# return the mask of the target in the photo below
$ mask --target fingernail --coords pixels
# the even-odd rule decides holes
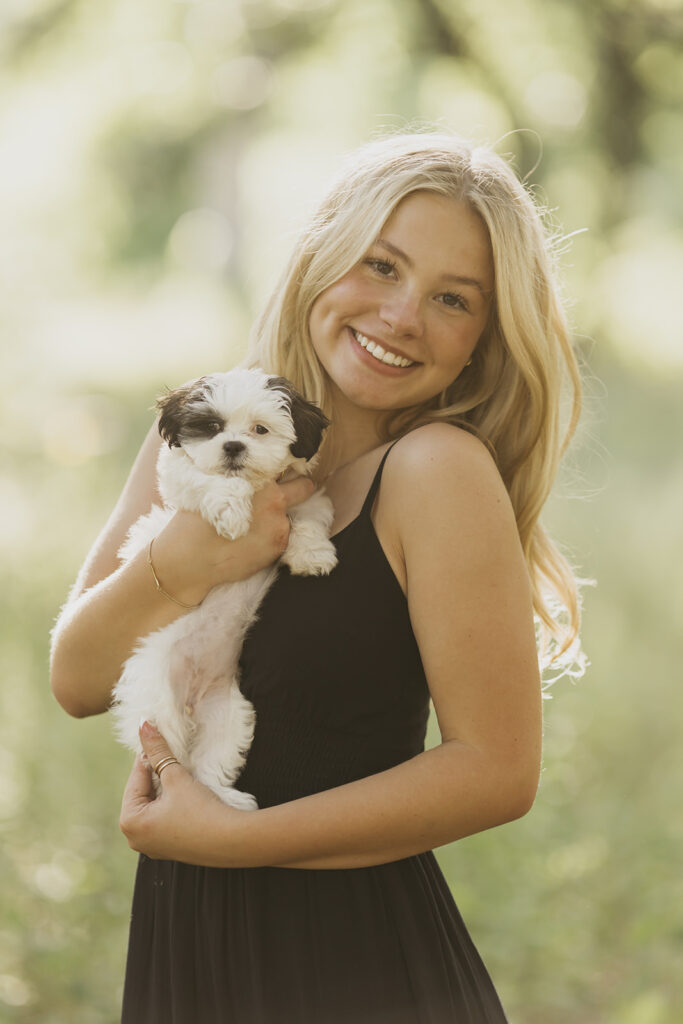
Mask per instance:
[[[140,733],[148,737],[152,737],[159,734],[153,724],[147,720],[143,719],[141,722],[140,729],[139,728]]]

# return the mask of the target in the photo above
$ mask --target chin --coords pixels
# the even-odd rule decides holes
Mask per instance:
[[[203,377],[159,398],[159,430],[164,442],[157,465],[159,489],[163,502],[134,524],[118,555],[125,563],[150,546],[178,509],[197,512],[223,537],[232,541],[246,534],[251,526],[253,496],[260,487],[290,469],[303,474],[312,471],[328,420],[317,406],[305,400],[286,379],[255,370],[240,369]],[[141,640],[126,663],[114,691],[113,716],[119,740],[140,753],[138,730],[142,718],[154,723],[165,737],[176,759],[226,803],[244,810],[256,809],[255,797],[234,788],[253,738],[255,719],[253,707],[240,693],[238,668],[243,639],[278,571],[275,564],[246,579],[213,587],[203,602],[164,628]],[[329,574],[336,564],[336,550],[328,536],[334,512],[330,501],[320,490],[288,512],[291,525],[288,545],[280,560],[296,575]]]

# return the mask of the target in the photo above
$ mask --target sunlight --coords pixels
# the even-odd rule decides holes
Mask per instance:
[[[197,369],[216,369],[234,364],[242,355],[246,342],[246,326],[244,316],[231,293],[218,282],[196,275],[171,271],[143,294],[121,288],[69,301],[56,302],[35,332],[32,340],[44,374],[48,369],[53,375],[53,384],[73,382],[124,387],[135,381],[138,387],[147,382],[157,390],[162,384],[182,381],[194,375]],[[84,453],[91,442],[79,441],[77,452]],[[66,430],[71,434],[75,428],[74,421],[67,417]]]
[[[598,274],[594,297],[601,308],[619,350],[632,362],[664,371],[683,369],[683,324],[680,311],[680,289],[683,278],[683,246],[679,239],[658,229],[657,234],[646,225],[632,224],[622,247],[604,262]]]
[[[264,103],[274,87],[273,72],[269,62],[256,56],[244,55],[224,62],[217,66],[212,75],[213,97],[218,104],[230,108],[240,110],[250,110]]]
[[[117,418],[109,413],[109,402],[104,398],[66,395],[48,405],[42,424],[43,445],[45,454],[51,462],[66,467],[79,465],[94,457],[116,448],[120,442],[122,430]]]
[[[585,86],[573,75],[563,71],[546,71],[534,77],[525,90],[525,98],[528,109],[532,116],[549,125],[567,129],[576,127],[582,119],[586,110],[588,99]]]
[[[21,485],[20,481],[4,475],[0,479],[0,551],[9,554],[29,541],[36,524],[36,510],[29,493],[29,489]]]
[[[234,231],[228,219],[218,211],[206,207],[187,211],[180,216],[171,231],[168,243],[168,251],[176,266],[186,269],[218,273],[226,269],[230,260],[234,243]]]
[[[21,1007],[26,1006],[33,1001],[33,994],[31,989],[27,983],[18,975],[10,974],[0,974],[0,1002],[12,1007]]]
[[[419,104],[424,116],[448,126],[457,126],[458,131],[465,135],[471,135],[478,139],[492,141],[502,136],[513,127],[501,103],[484,88],[477,85],[479,76],[475,67],[466,62],[458,62],[443,58],[430,61],[421,79],[419,90]]]
[[[50,860],[36,865],[27,872],[32,885],[41,895],[54,902],[64,902],[68,900],[74,895],[86,875],[86,864],[80,857],[68,851],[57,851]]]
[[[549,531],[583,575],[598,577],[599,588],[586,594],[582,639],[594,665],[582,682],[558,680],[544,706],[543,772],[533,814],[436,852],[450,885],[484,943],[514,1019],[582,1024],[599,1016],[625,1024],[670,1024],[683,998],[680,964],[681,849],[683,780],[680,766],[683,473],[681,459],[683,358],[681,189],[683,56],[678,42],[680,0],[595,0],[595,4],[492,0],[400,2],[383,0],[0,0],[0,370],[5,384],[0,420],[5,442],[0,473],[0,559],[6,572],[0,612],[0,817],[4,858],[0,881],[0,1021],[111,1023],[120,1001],[135,860],[117,826],[129,755],[114,743],[105,714],[78,723],[58,706],[48,681],[50,633],[83,558],[114,506],[163,388],[240,362],[251,326],[344,154],[376,134],[428,126],[489,141],[510,160],[568,242],[557,249],[585,385],[584,414],[550,512]],[[427,746],[442,740],[432,707]]]

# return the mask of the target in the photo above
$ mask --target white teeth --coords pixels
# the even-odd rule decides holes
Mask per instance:
[[[358,331],[353,330],[354,336],[364,349],[371,354],[377,359],[385,364],[406,367],[413,365],[414,361],[407,359],[389,351],[385,351],[380,345],[368,339]]]

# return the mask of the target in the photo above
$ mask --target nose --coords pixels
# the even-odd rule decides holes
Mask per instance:
[[[223,449],[227,456],[232,458],[242,453],[246,448],[245,444],[239,441],[229,441],[224,443]]]
[[[422,311],[419,297],[406,288],[401,290],[397,288],[381,307],[379,313],[380,317],[395,335],[421,336],[423,328]]]

